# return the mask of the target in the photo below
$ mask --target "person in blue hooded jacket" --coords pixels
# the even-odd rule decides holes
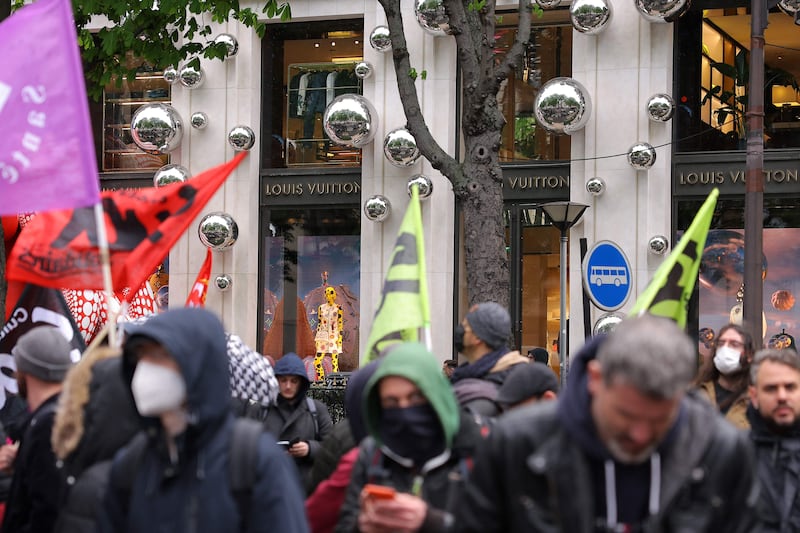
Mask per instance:
[[[322,440],[330,431],[333,425],[327,407],[321,402],[307,396],[310,383],[302,360],[295,353],[288,353],[275,363],[274,372],[279,384],[279,392],[275,406],[270,408],[264,420],[264,425],[267,430],[278,438],[278,442],[285,446],[288,453],[294,460],[300,475],[302,485],[307,494],[311,490],[311,471]]]
[[[130,387],[146,436],[146,446],[137,450],[132,443],[118,452],[112,465],[109,486],[99,511],[98,531],[112,533],[194,532],[264,532],[273,531],[305,533],[308,529],[304,513],[303,496],[294,466],[275,444],[273,435],[260,434],[252,464],[255,474],[246,506],[241,505],[232,490],[229,469],[231,458],[231,440],[235,421],[231,410],[225,333],[222,324],[214,314],[198,307],[166,311],[139,325],[130,326],[123,348],[122,373]],[[133,458],[135,469],[128,468]]]

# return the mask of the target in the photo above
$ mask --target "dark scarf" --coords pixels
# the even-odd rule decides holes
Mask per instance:
[[[485,355],[473,363],[467,363],[458,367],[454,372],[451,378],[452,384],[462,379],[469,378],[481,378],[490,372],[491,369],[496,365],[500,358],[510,351],[506,346],[502,346]]]

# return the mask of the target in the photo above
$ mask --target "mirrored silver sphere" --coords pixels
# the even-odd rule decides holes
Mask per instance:
[[[162,103],[153,103],[140,106],[134,114],[131,120],[131,135],[135,144],[143,151],[154,154],[170,153],[180,145],[183,133],[183,125],[181,117],[175,109],[170,105]]]
[[[443,36],[450,33],[449,19],[445,12],[444,4],[442,0],[415,0],[414,5],[414,11],[418,22],[425,31],[435,36]]]
[[[594,336],[611,333],[624,318],[621,314],[613,313],[607,313],[599,317],[599,318],[595,323],[592,330],[592,335]]]
[[[324,130],[331,140],[336,144],[361,148],[373,141],[378,127],[378,114],[371,102],[364,97],[356,94],[344,94],[337,97],[327,106],[323,115],[323,126]]]
[[[187,168],[178,164],[168,164],[158,169],[154,176],[154,187],[160,187],[174,183],[187,181],[191,178],[191,174]]]
[[[414,186],[418,186],[418,196],[420,200],[424,200],[430,197],[433,191],[433,184],[430,178],[422,174],[415,174],[408,179],[407,186],[407,192],[410,198],[412,195],[412,190]]]
[[[354,68],[355,75],[360,79],[367,79],[372,76],[374,70],[372,64],[366,61],[358,62]]]
[[[213,212],[204,216],[201,220],[198,226],[198,235],[200,240],[206,247],[216,251],[222,251],[232,246],[238,238],[238,225],[232,216],[223,212]]]
[[[415,163],[419,157],[420,153],[415,139],[411,133],[405,128],[398,128],[389,132],[385,137],[383,146],[384,150],[384,154],[390,163],[398,167],[406,167]]]
[[[255,133],[249,126],[239,125],[231,129],[228,135],[228,143],[237,151],[246,151],[251,149],[255,143]]]
[[[578,31],[582,33],[592,35],[597,34],[604,30],[610,22],[613,14],[612,3],[608,0],[573,0],[570,9],[570,17],[573,27]]]
[[[178,72],[176,68],[172,66],[168,66],[170,67],[165,68],[163,72],[163,79],[170,84],[174,84],[178,79]]]
[[[587,192],[593,196],[599,196],[603,194],[605,190],[606,185],[603,179],[599,177],[593,177],[587,180],[585,185]]]
[[[644,18],[652,22],[665,23],[672,22],[685,13],[690,6],[690,0],[634,0],[636,7]]]
[[[543,85],[536,97],[534,104],[534,110],[539,125],[551,132],[559,134],[571,134],[583,128],[590,118],[592,106],[588,92],[583,85],[571,78],[563,77],[558,77],[552,79]]]
[[[221,43],[225,44],[227,50],[226,59],[234,56],[238,53],[239,47],[237,39],[233,35],[226,33],[221,33],[214,39],[214,43]]]
[[[646,109],[649,119],[655,122],[668,122],[672,117],[675,110],[675,102],[669,94],[659,93],[652,96],[647,102]]]
[[[391,209],[391,203],[385,196],[379,195],[374,195],[366,200],[364,207],[364,213],[369,220],[375,222],[382,222],[389,216]]]
[[[369,39],[371,45],[377,52],[386,52],[391,51],[392,47],[389,29],[387,26],[381,25],[374,28],[370,34]]]
[[[559,6],[562,0],[535,0],[536,4],[543,9],[553,9]]]
[[[793,17],[800,9],[800,0],[779,0],[778,7],[785,13]]]
[[[191,125],[196,129],[203,129],[207,127],[208,123],[208,116],[203,112],[196,112],[191,115],[190,120]]]
[[[657,235],[650,238],[648,242],[648,250],[655,255],[664,255],[668,251],[669,247],[669,241],[665,236],[661,235]]]
[[[215,285],[219,290],[223,292],[229,290],[232,286],[233,281],[230,275],[222,274],[215,277]]]
[[[647,170],[652,167],[656,160],[656,152],[653,146],[648,143],[641,142],[633,145],[629,150],[627,157],[629,163],[635,170]]]
[[[184,65],[179,72],[179,82],[185,87],[191,89],[195,89],[203,85],[204,79],[204,73],[202,68],[195,68],[189,65]]]

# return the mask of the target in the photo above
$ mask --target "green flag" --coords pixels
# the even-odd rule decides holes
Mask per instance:
[[[366,349],[362,357],[363,362],[369,362],[388,346],[397,342],[414,341],[430,344],[422,337],[430,324],[430,315],[426,277],[423,233],[420,204],[417,187],[412,187],[412,197],[399,230],[397,239],[384,284],[380,303],[376,311]]]
[[[629,314],[634,316],[646,313],[671,318],[682,328],[686,325],[688,303],[698,276],[702,256],[719,192],[716,187],[709,195],[697,213],[693,221],[669,256],[660,266],[645,291],[640,295]]]

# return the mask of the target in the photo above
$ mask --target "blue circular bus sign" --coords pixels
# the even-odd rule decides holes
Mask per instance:
[[[619,309],[627,300],[631,292],[633,283],[631,273],[630,263],[624,253],[618,245],[610,241],[599,241],[589,250],[583,262],[582,270],[584,287],[593,303],[602,310],[613,311]]]

